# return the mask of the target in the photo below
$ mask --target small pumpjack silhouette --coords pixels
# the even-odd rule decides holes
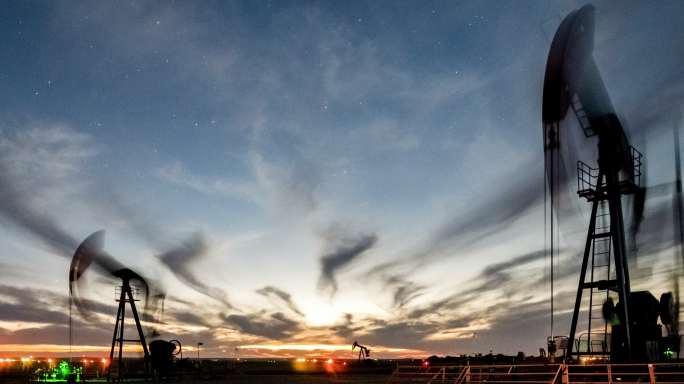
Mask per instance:
[[[353,351],[357,348],[359,348],[358,357],[358,361],[364,360],[370,357],[370,349],[360,344],[356,341],[355,341],[352,346],[352,351]]]

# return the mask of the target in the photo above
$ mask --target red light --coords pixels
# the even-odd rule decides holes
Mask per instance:
[[[423,364],[424,367],[428,367],[429,366],[429,362],[428,361],[424,361]]]

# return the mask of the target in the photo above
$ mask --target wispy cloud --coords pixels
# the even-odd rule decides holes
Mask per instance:
[[[270,286],[266,286],[256,291],[256,293],[265,297],[278,299],[284,303],[290,310],[300,316],[305,316],[304,314],[298,307],[290,294],[276,287]]]
[[[60,125],[49,125],[43,128],[30,128],[12,135],[0,135],[0,215],[7,220],[36,238],[58,255],[64,257],[71,257],[79,242],[68,232],[60,222],[60,218],[51,217],[48,205],[58,199],[62,204],[66,198],[85,183],[81,172],[83,167],[97,152],[94,144],[89,136]]]
[[[232,327],[242,332],[253,335],[267,338],[273,340],[285,340],[291,337],[298,332],[302,330],[300,323],[289,318],[281,312],[267,314],[263,313],[257,313],[242,315],[235,314],[221,316],[226,326]]]
[[[157,169],[156,174],[161,180],[187,188],[203,194],[219,196],[251,203],[270,213],[283,214],[305,215],[315,210],[317,206],[316,190],[319,182],[318,169],[309,162],[300,160],[277,164],[255,150],[251,150],[247,156],[247,169],[249,177],[243,180],[204,176],[190,172],[183,163],[177,161],[169,165]]]
[[[377,235],[365,233],[355,234],[346,229],[339,226],[333,226],[325,233],[326,249],[320,258],[321,272],[318,284],[320,290],[329,290],[331,297],[337,292],[338,286],[336,278],[338,271],[348,266],[375,245],[378,239]]]
[[[184,164],[179,161],[176,161],[169,165],[159,168],[156,173],[159,178],[167,182],[185,187],[204,194],[224,196],[224,197],[241,199],[248,201],[259,202],[254,195],[255,190],[255,186],[247,182],[242,183],[234,180],[230,181],[218,178],[214,179],[209,179],[193,174],[187,170]]]
[[[398,308],[402,308],[423,294],[426,287],[409,280],[405,276],[399,275],[388,275],[383,277],[383,286],[393,290],[392,299],[394,307]]]
[[[182,281],[187,284],[195,290],[224,304],[228,308],[232,310],[233,306],[229,301],[226,293],[221,289],[209,284],[201,277],[190,268],[200,258],[205,255],[208,249],[208,245],[204,237],[199,233],[197,233],[177,247],[158,256],[159,260],[165,265]]]

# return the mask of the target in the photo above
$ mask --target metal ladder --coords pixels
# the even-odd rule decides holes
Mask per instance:
[[[604,319],[602,311],[603,304],[611,297],[610,285],[601,282],[607,282],[611,281],[611,263],[612,239],[610,231],[610,213],[607,206],[609,204],[605,200],[599,202],[595,225],[592,237],[592,245],[589,298],[588,317],[587,340],[587,352],[590,354],[608,354],[608,322]],[[592,336],[602,334],[602,339],[596,340],[592,340]],[[600,332],[595,331],[600,328]]]

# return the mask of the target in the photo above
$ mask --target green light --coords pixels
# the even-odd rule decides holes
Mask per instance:
[[[663,355],[669,359],[674,358],[675,354],[675,353],[672,349],[668,347],[663,353],[665,354]]]
[[[56,367],[49,370],[40,376],[43,376],[37,380],[39,381],[53,383],[62,383],[67,382],[72,374],[75,375],[75,381],[80,383],[82,374],[82,367],[72,367],[69,362],[65,361],[61,361]]]
[[[71,369],[68,362],[64,361],[61,361],[59,365],[59,370],[62,376],[64,377],[68,376],[71,372]]]

